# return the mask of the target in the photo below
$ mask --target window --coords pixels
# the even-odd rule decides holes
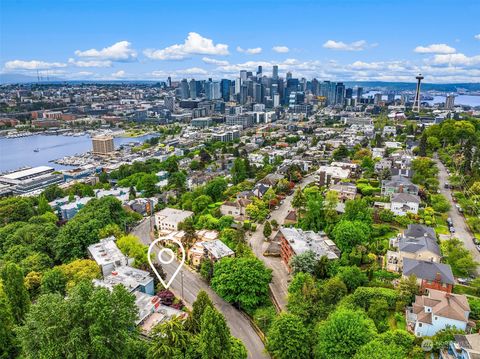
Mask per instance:
[[[418,327],[422,327],[422,323],[418,323]]]
[[[438,317],[436,316],[435,315],[434,320],[438,320]]]

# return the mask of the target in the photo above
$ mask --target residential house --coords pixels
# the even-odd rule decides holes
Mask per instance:
[[[252,188],[253,195],[261,199],[265,194],[268,190],[271,187],[262,183],[257,183],[253,189]]]
[[[466,331],[469,321],[470,307],[466,295],[448,293],[430,288],[427,295],[416,296],[415,301],[411,307],[407,307],[406,314],[408,330],[418,337],[429,336],[433,336],[439,331],[448,327],[452,328],[454,327],[461,330]]]
[[[102,279],[93,279],[94,285],[104,287],[112,290],[114,286],[121,284],[131,293],[138,291],[151,295],[154,295],[155,290],[154,285],[154,280],[150,273],[146,271],[131,267],[127,265],[121,265],[115,267],[113,271]]]
[[[281,227],[277,235],[280,241],[281,249],[281,256],[289,271],[291,272],[290,261],[293,256],[298,255],[310,250],[314,252],[317,258],[324,256],[331,260],[340,258],[340,251],[333,241],[329,239],[327,235],[323,232],[304,231],[297,228],[293,228]]]
[[[225,201],[220,207],[220,211],[222,215],[229,215],[235,217],[233,218],[238,218],[244,216],[245,216],[245,212],[247,205],[253,202],[250,199],[240,198],[233,201]]]
[[[413,259],[407,257],[403,259],[403,276],[408,277],[413,275],[417,278],[417,282],[424,293],[427,289],[434,289],[444,291],[450,293],[452,292],[455,281],[450,265],[436,262]]]
[[[155,214],[155,223],[158,230],[178,230],[179,224],[183,222],[188,218],[193,217],[194,213],[190,211],[181,210],[167,207],[156,213]]]
[[[285,218],[283,224],[286,226],[288,226],[296,224],[298,220],[297,212],[294,210],[290,210],[286,217]]]
[[[335,184],[331,184],[329,190],[332,191],[337,192],[338,196],[338,199],[342,202],[355,199],[357,192],[357,188],[355,184],[347,182],[340,182]]]
[[[263,184],[269,187],[274,187],[279,181],[285,177],[284,175],[276,173],[271,173],[266,176],[261,180],[257,183],[259,183]]]
[[[89,257],[95,261],[100,268],[103,276],[108,276],[114,271],[116,267],[128,265],[129,263],[129,258],[123,254],[117,246],[115,242],[115,237],[111,236],[101,240],[101,241],[95,244],[88,246],[87,250]]]
[[[230,248],[219,239],[197,242],[188,250],[188,258],[193,266],[199,266],[202,260],[210,260],[211,262],[215,262],[223,258],[228,257],[232,257],[236,254]]]
[[[391,201],[391,205],[390,210],[396,215],[402,216],[410,213],[417,214],[421,200],[420,200],[419,196],[407,193],[397,193],[392,196]]]
[[[393,176],[388,180],[383,180],[382,183],[381,194],[384,196],[392,196],[396,193],[406,193],[414,195],[418,195],[419,187],[411,182],[410,180],[402,176]]]
[[[439,263],[441,259],[441,252],[436,237],[434,229],[420,224],[410,224],[401,236],[395,237],[390,240],[390,246],[398,249],[395,251],[387,251],[387,270],[400,272],[403,268],[403,262],[404,258],[408,258],[427,261],[431,261]]]
[[[454,340],[450,342],[447,348],[441,348],[439,359],[480,359],[480,333],[475,333],[473,334],[454,334]]]
[[[333,183],[334,184],[338,183],[341,181],[349,178],[351,173],[351,169],[332,166],[320,166],[317,172],[319,179],[319,186],[328,186]]]

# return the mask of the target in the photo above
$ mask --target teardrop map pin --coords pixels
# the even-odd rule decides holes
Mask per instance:
[[[148,250],[148,261],[152,269],[163,286],[168,289],[174,279],[179,272],[185,261],[186,255],[184,248],[181,242],[176,239],[164,238],[158,238],[151,243]],[[178,245],[182,253],[182,259],[177,268],[170,279],[167,283],[163,280],[156,269],[152,260],[151,254],[156,244],[161,241],[169,241],[174,243]],[[157,256],[158,263],[167,265],[173,263],[176,256],[172,249],[163,247],[160,250]]]

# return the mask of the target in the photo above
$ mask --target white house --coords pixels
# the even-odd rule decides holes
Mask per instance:
[[[165,208],[155,214],[155,223],[158,230],[169,230],[173,231],[178,230],[178,225],[183,222],[188,218],[193,216],[194,212],[177,209],[171,208]]]
[[[421,296],[417,296],[412,306],[407,308],[406,314],[408,329],[413,332],[415,336],[419,337],[428,336],[433,336],[439,331],[447,327],[455,327],[461,330],[466,330],[468,325],[470,310],[469,304],[466,296],[457,294],[447,293],[439,290],[429,289],[428,295]]]
[[[418,212],[420,202],[420,198],[416,195],[405,193],[397,193],[392,197],[391,202],[391,211],[396,215],[401,215],[399,216],[405,215],[409,213],[417,214]]]

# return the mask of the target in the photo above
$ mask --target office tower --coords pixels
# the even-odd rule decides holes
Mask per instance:
[[[241,83],[244,83],[247,79],[247,71],[245,70],[241,70],[240,73],[240,77]]]
[[[420,105],[421,107],[420,100],[421,102],[420,94],[420,90],[421,82],[424,78],[420,73],[416,78],[417,82],[415,98],[413,105],[412,111],[415,112],[420,112]]]
[[[229,101],[230,97],[230,91],[231,81],[227,79],[222,79],[220,82],[221,92],[221,96],[224,101]]]
[[[374,105],[379,105],[380,103],[381,101],[382,103],[382,95],[381,93],[377,93],[376,95],[375,93],[374,100]]]
[[[454,108],[455,96],[452,94],[450,94],[446,96],[446,100],[445,107],[447,110],[452,110]]]
[[[339,105],[343,106],[345,101],[345,85],[342,83],[340,82],[336,84],[335,89],[335,105]]]
[[[357,102],[361,102],[363,94],[363,87],[357,87],[357,92],[356,96],[357,98]]]
[[[244,104],[247,102],[248,92],[248,88],[246,84],[242,84],[240,87],[239,98],[239,103],[243,105]]]
[[[213,84],[213,99],[220,99],[221,97],[221,88],[220,83],[219,81],[215,81],[211,84]]]
[[[389,92],[387,95],[387,102],[390,103],[394,103],[395,101],[395,93],[393,92]]]
[[[196,99],[197,95],[197,88],[195,79],[191,79],[189,83],[190,98],[195,99]]]
[[[273,106],[276,107],[280,106],[280,95],[278,93],[274,93],[276,94],[273,94]]]
[[[263,95],[264,97],[263,91],[263,87],[261,84],[257,83],[256,83],[254,87],[254,101],[257,103],[263,103]]]
[[[311,81],[311,90],[312,94],[318,96],[320,92],[320,85],[319,81],[315,78]]]
[[[347,88],[345,92],[345,98],[350,99],[353,97],[353,89],[351,88]]]
[[[288,80],[292,78],[292,73],[291,72],[287,72],[286,75],[286,79]]]
[[[274,65],[273,68],[272,78],[275,80],[279,79],[278,78],[278,65]]]
[[[251,71],[247,71],[247,75],[246,73],[247,77],[247,79],[253,77],[253,72]]]
[[[236,95],[240,93],[241,87],[241,78],[237,78],[235,81],[235,93]]]
[[[262,67],[260,64],[257,69],[257,74],[256,72],[257,78],[261,78],[262,76]]]
[[[182,99],[188,99],[190,96],[189,85],[187,80],[185,79],[183,79],[180,84],[180,94]]]
[[[92,138],[92,140],[93,154],[100,155],[105,155],[110,153],[114,151],[114,146],[113,137],[111,136],[97,136]]]
[[[167,79],[167,87],[170,88],[172,87],[172,83],[170,75]]]
[[[173,96],[165,96],[164,101],[164,105],[170,112],[174,112],[175,101],[175,97]]]

